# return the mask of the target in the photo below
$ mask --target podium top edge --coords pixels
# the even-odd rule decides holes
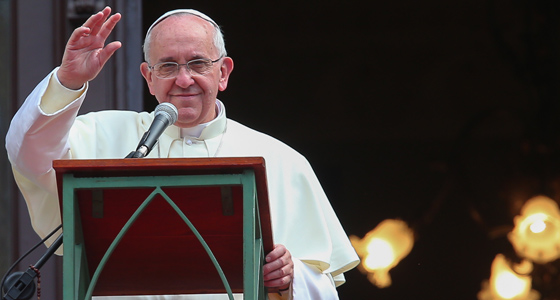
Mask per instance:
[[[221,157],[219,158],[150,158],[128,159],[62,159],[53,161],[53,167],[57,173],[64,173],[74,171],[122,171],[123,169],[132,170],[172,170],[197,169],[201,170],[224,169],[240,170],[245,169],[255,169],[257,172],[265,168],[265,162],[263,157]]]

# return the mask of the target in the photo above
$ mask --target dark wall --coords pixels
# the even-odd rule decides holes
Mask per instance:
[[[558,42],[558,8],[553,1],[430,1],[284,1],[278,2],[200,1],[144,1],[145,30],[161,13],[174,8],[196,8],[206,13],[223,26],[228,52],[236,63],[228,89],[218,97],[226,103],[229,117],[281,139],[305,155],[313,165],[347,233],[362,236],[385,218],[403,218],[415,227],[418,239],[411,254],[391,272],[393,285],[386,289],[375,288],[357,269],[347,273],[348,282],[338,289],[342,299],[475,299],[482,281],[489,277],[491,261],[498,252],[512,253],[505,235],[519,206],[512,202],[513,194],[524,196],[546,191],[557,199],[557,195],[543,184],[526,184],[555,177],[557,168],[552,162],[556,145]]]

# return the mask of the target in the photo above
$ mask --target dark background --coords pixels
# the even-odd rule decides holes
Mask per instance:
[[[414,227],[417,237],[413,250],[391,273],[393,285],[385,289],[376,288],[356,269],[347,273],[347,283],[338,289],[341,299],[475,299],[483,280],[489,279],[491,262],[498,252],[516,258],[506,237],[523,202],[533,195],[543,193],[558,201],[557,184],[558,109],[559,5],[557,1],[482,1],[270,1],[145,1],[143,5],[145,29],[162,13],[173,8],[194,8],[206,13],[221,25],[225,35],[227,49],[235,64],[228,89],[218,97],[226,104],[229,117],[284,141],[306,156],[314,167],[347,233],[362,237],[385,218],[402,218]],[[544,274],[538,266],[534,284],[547,299],[558,299],[557,266],[548,266]],[[149,109],[156,104],[150,97],[145,107]]]

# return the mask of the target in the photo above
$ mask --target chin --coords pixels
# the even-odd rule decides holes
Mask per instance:
[[[195,126],[200,118],[198,112],[188,108],[184,108],[182,109],[178,109],[178,118],[177,123],[185,125],[187,124],[190,125],[189,127]]]

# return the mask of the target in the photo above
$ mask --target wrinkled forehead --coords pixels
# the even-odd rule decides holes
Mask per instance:
[[[162,22],[164,20],[171,16],[182,14],[194,15],[212,24],[215,28],[219,28],[219,27],[216,22],[214,22],[211,18],[204,14],[196,10],[192,9],[177,9],[175,10],[169,11],[164,14],[161,16],[155,21],[152,24],[149,28],[146,35],[149,35],[155,26]]]

